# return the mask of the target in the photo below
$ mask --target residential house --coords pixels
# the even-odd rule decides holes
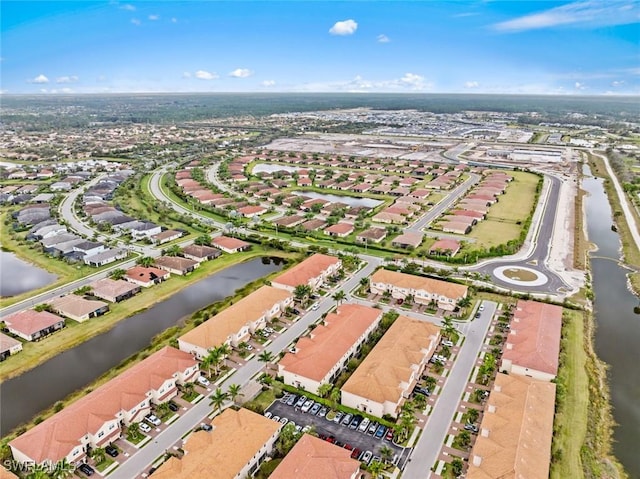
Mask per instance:
[[[375,222],[393,224],[402,224],[407,222],[406,217],[400,214],[391,212],[381,211],[372,217],[372,220]]]
[[[320,385],[334,382],[350,359],[356,356],[361,346],[378,326],[383,314],[382,310],[355,304],[342,304],[332,313],[326,316],[323,323],[312,330],[309,335],[301,338],[297,341],[294,352],[287,352],[278,365],[278,375],[283,377],[284,383],[317,394]]]
[[[392,246],[405,249],[410,248],[416,249],[415,248],[419,247],[423,239],[423,235],[420,233],[408,231],[404,233],[399,235],[392,240]]]
[[[420,378],[440,339],[440,328],[430,323],[402,316],[399,316],[354,372],[341,389],[341,404],[380,417],[387,415],[397,417],[402,405],[409,396]]]
[[[492,390],[486,403],[480,429],[469,458],[469,467],[466,474],[467,479],[507,478],[548,479],[551,461],[551,448],[555,407],[556,384],[517,375],[509,375],[498,373]]]
[[[211,423],[213,430],[209,432],[205,431],[198,431],[190,435],[181,446],[185,453],[180,460],[173,455],[153,473],[154,479],[203,479],[207,478],[224,479],[244,479],[253,476],[267,456],[270,455],[283,425],[245,408],[236,410],[229,408],[214,418]]]
[[[324,220],[320,219],[313,219],[306,221],[300,225],[303,230],[308,231],[312,231],[321,229],[328,223]]]
[[[343,222],[339,222],[326,228],[323,234],[335,237],[346,237],[354,231],[354,225],[350,223]]]
[[[238,211],[243,217],[247,218],[251,218],[255,216],[259,216],[267,212],[267,208],[260,206],[255,206],[252,205],[241,208],[239,208]]]
[[[315,254],[289,269],[272,280],[272,286],[293,292],[298,285],[308,285],[314,290],[320,287],[326,279],[336,274],[342,266],[341,260],[335,257],[322,254]]]
[[[119,302],[129,298],[140,292],[141,288],[139,285],[135,285],[124,280],[115,280],[108,278],[102,278],[90,284],[92,290],[92,294],[97,297],[112,302]]]
[[[84,263],[90,266],[98,267],[115,262],[128,256],[128,251],[124,248],[114,248],[112,249],[107,249],[99,253],[92,255],[88,255],[83,258]]]
[[[153,242],[158,245],[166,243],[174,240],[179,238],[183,235],[182,231],[167,229],[169,230],[162,231],[150,237]]]
[[[77,321],[82,322],[94,317],[100,316],[108,312],[109,308],[108,304],[101,301],[93,300],[88,300],[82,297],[72,294],[68,294],[49,301],[50,306],[56,313]]]
[[[204,245],[199,245],[193,244],[182,248],[182,253],[186,259],[190,259],[196,261],[200,263],[205,261],[212,260],[218,257],[222,254],[219,249]]]
[[[533,377],[541,380],[552,381],[556,376],[558,371],[562,320],[562,307],[534,301],[519,300],[516,306],[504,349],[499,370],[507,373]]]
[[[189,259],[176,256],[160,256],[154,260],[156,267],[177,275],[185,275],[192,272],[199,267],[199,262]]]
[[[269,286],[263,286],[183,335],[178,340],[179,348],[201,359],[207,356],[210,349],[226,344],[234,347],[248,339],[252,333],[265,327],[270,320],[281,315],[293,302],[292,294],[287,291]]]
[[[51,313],[46,311],[24,310],[10,315],[3,319],[7,329],[10,333],[27,341],[33,341],[41,339],[54,332],[63,328],[65,325],[64,319]]]
[[[472,227],[468,222],[464,221],[458,221],[453,220],[449,221],[443,221],[440,225],[443,232],[453,233],[458,234],[465,235],[471,232]]]
[[[386,229],[382,228],[372,227],[360,233],[356,237],[356,242],[363,243],[379,243],[385,238],[387,234]]]
[[[453,257],[458,253],[461,247],[460,242],[454,239],[445,238],[437,240],[429,249],[429,254],[434,255],[444,255],[448,256]]]
[[[376,294],[382,294],[386,291],[390,292],[392,297],[396,299],[405,299],[411,295],[415,303],[422,304],[436,303],[439,308],[448,311],[455,310],[457,302],[468,295],[467,286],[440,280],[382,269],[378,269],[370,278],[370,291]]]
[[[166,280],[171,276],[169,272],[158,268],[138,266],[131,267],[133,268],[128,269],[125,275],[125,279],[130,282],[145,287],[149,287]]]
[[[0,333],[0,361],[3,361],[12,355],[22,351],[22,343],[19,341],[1,332]]]
[[[88,241],[84,241],[84,242],[77,244],[73,247],[73,251],[78,252],[84,256],[88,256],[89,257],[95,255],[104,251],[105,249],[105,245],[101,243],[97,242]]]
[[[122,433],[122,427],[142,421],[145,416],[151,412],[151,405],[166,402],[177,395],[177,385],[192,381],[199,373],[198,364],[190,355],[170,347],[164,347],[91,392],[11,441],[9,445],[14,459],[23,464],[39,464],[56,463],[65,459],[73,466],[85,461],[90,449],[103,448],[120,437]]]
[[[219,236],[212,239],[212,246],[213,246],[225,252],[230,254],[248,250],[251,246],[251,244],[241,240],[235,238],[224,236]]]
[[[358,479],[360,475],[360,461],[351,458],[351,451],[308,434],[304,434],[271,474],[269,479],[293,479],[297,478],[314,479]]]
[[[162,232],[162,228],[154,223],[145,221],[136,227],[130,229],[130,233],[134,239],[150,238]]]

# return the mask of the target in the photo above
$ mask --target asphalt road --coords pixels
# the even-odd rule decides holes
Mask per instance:
[[[463,345],[460,349],[448,377],[445,385],[437,401],[405,467],[403,477],[414,479],[430,477],[430,469],[435,463],[446,438],[452,418],[453,418],[466,387],[468,379],[473,369],[476,360],[480,352],[493,315],[497,307],[496,302],[484,301],[484,310],[479,317],[471,322]]]

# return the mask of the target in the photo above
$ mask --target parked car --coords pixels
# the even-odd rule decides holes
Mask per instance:
[[[297,398],[298,400],[297,395],[293,394],[287,398],[286,404],[289,406],[294,406],[292,405],[296,404]]]
[[[288,423],[288,419],[286,417],[282,417],[279,422],[284,425],[286,425]],[[295,424],[294,425],[295,427]]]
[[[423,395],[429,397],[431,393],[430,393],[429,389],[420,387],[416,387],[413,392],[416,393],[422,394]]]
[[[350,451],[353,450],[353,446],[352,445],[347,443],[343,447],[348,450]]]
[[[271,419],[276,422],[279,422],[280,420],[280,416],[276,415],[274,415]]]
[[[316,415],[320,410],[322,406],[320,403],[315,403],[308,412],[312,415]]]
[[[247,344],[245,348],[245,349],[249,351],[253,350],[253,346],[251,344]]]
[[[387,429],[386,426],[382,425],[380,425],[376,431],[375,436],[377,438],[383,438],[385,434]]]
[[[300,396],[295,404],[295,407],[302,407],[305,403],[307,400],[306,396],[302,395],[303,396]]]
[[[310,295],[310,299],[312,300],[316,300],[319,299],[319,296],[315,294],[311,294],[313,295]]]
[[[333,422],[338,423],[340,423],[344,415],[344,413],[340,412],[338,412],[335,417],[334,416]]]
[[[400,305],[403,304],[404,300],[403,298],[399,298],[401,299],[397,299],[396,304]]]
[[[356,448],[352,450],[351,457],[351,458],[356,459],[358,459],[362,453],[362,452],[360,449]]]
[[[476,318],[480,318],[481,314],[480,312],[476,312],[475,317]]]
[[[151,427],[147,424],[143,422],[140,422],[139,425],[139,430],[143,432],[144,433],[148,433],[151,431]]]
[[[364,418],[358,427],[358,431],[362,432],[366,432],[369,426],[370,422],[369,418]]]
[[[363,463],[368,465],[371,460],[373,456],[372,452],[367,450],[362,456],[360,460]]]
[[[378,423],[377,422],[373,422],[369,427],[368,431],[367,429],[367,434],[369,435],[373,435],[376,431],[378,427]]]
[[[175,403],[171,401],[169,401],[168,404],[169,409],[174,412],[176,412],[179,410],[179,406]]]
[[[105,453],[112,457],[116,457],[120,454],[119,453],[118,449],[114,446],[110,444],[105,447]]]
[[[479,309],[478,307],[478,311],[483,311],[484,309],[484,304],[480,304]]]
[[[310,400],[307,400],[301,408],[301,411],[305,413],[309,411],[312,407],[314,405],[314,401]]]
[[[297,309],[293,309],[292,312],[293,314],[298,315],[300,314],[300,311]]]
[[[90,476],[94,474],[94,469],[90,466],[87,464],[83,463],[77,468],[87,476]]]
[[[209,432],[213,430],[213,427],[209,424],[205,423],[201,423],[200,428],[205,431]]]
[[[478,427],[474,424],[467,423],[464,425],[464,429],[468,431],[472,431],[472,432],[477,434],[479,431]]]
[[[328,411],[328,408],[323,406],[324,407],[321,407],[317,415],[319,417],[325,417]]]
[[[389,428],[387,431],[387,432],[384,439],[387,441],[391,441],[393,440],[394,432],[392,428]]]
[[[152,414],[150,414],[145,417],[145,420],[154,426],[159,426],[162,424],[159,418],[156,416]]]
[[[210,384],[210,382],[206,377],[202,376],[198,376],[198,377],[196,380],[199,384],[205,387],[208,387]]]
[[[265,417],[269,419],[271,419],[273,416],[274,415],[270,412],[268,411],[267,410],[264,414]]]
[[[341,422],[342,425],[344,426],[348,426],[350,423],[353,417],[353,415],[349,413],[347,413],[343,418]]]
[[[362,420],[363,419],[362,416],[356,415],[352,420],[350,424],[349,423],[349,428],[354,430],[358,428],[360,423]]]
[[[449,340],[444,340],[440,343],[443,345],[449,347],[453,347],[454,345],[455,344],[451,341]]]

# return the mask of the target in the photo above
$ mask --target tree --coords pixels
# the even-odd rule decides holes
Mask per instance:
[[[91,458],[97,463],[95,464],[100,464],[104,461],[106,457],[105,453],[105,449],[100,447],[98,447],[91,450]]]
[[[114,280],[121,280],[126,274],[126,270],[119,268],[114,270],[109,273],[109,277]]]
[[[389,446],[385,445],[383,445],[380,450],[380,454],[382,459],[385,463],[387,463],[391,461],[394,455],[394,451]]]
[[[243,393],[241,393],[242,387],[238,384],[231,384],[228,389],[228,395],[232,402],[236,403],[236,399],[240,396],[243,396]]]
[[[166,415],[171,411],[169,407],[169,403],[168,402],[164,402],[160,404],[159,404],[156,409],[158,416],[162,417]]]
[[[56,462],[54,468],[51,472],[51,477],[54,479],[65,479],[73,476],[74,471],[76,467],[69,463],[65,457],[61,460]]]
[[[301,436],[296,430],[294,425],[289,423],[282,429],[278,438],[275,445],[275,449],[279,456],[284,457],[293,447]]]
[[[384,468],[383,464],[379,461],[374,461],[369,465],[368,469],[371,474],[373,479],[377,479],[381,477],[381,474]]]
[[[329,396],[332,403],[333,408],[335,409],[340,402],[341,398],[341,393],[340,389],[336,387],[331,390],[330,396]]]
[[[209,246],[211,243],[211,237],[208,235],[201,235],[194,240],[194,244],[201,246]]]
[[[457,306],[461,308],[464,308],[470,306],[472,303],[471,299],[467,296],[462,298],[457,302]]]
[[[218,414],[222,412],[222,407],[224,403],[229,397],[228,393],[223,392],[221,388],[217,388],[214,393],[210,396],[211,400],[210,405],[211,406],[218,410]]]
[[[263,352],[258,355],[258,361],[261,362],[265,363],[265,369],[267,368],[268,364],[274,361],[275,357],[275,355],[271,352],[267,350],[264,350]]]
[[[478,410],[474,408],[470,408],[467,412],[467,416],[468,420],[469,423],[473,424],[478,420],[479,416],[479,412]]]
[[[331,392],[333,388],[332,384],[328,383],[322,383],[318,388],[318,395],[324,398],[328,396]]]
[[[294,296],[299,302],[303,302],[307,297],[311,295],[312,291],[311,287],[309,285],[305,284],[299,284],[301,285],[297,285],[294,289]]]
[[[182,251],[179,245],[173,245],[163,251],[166,256],[171,256],[175,257],[180,255]]]
[[[463,461],[459,458],[457,457],[453,459],[451,463],[450,462],[452,472],[456,478],[462,474],[464,465]]]
[[[133,422],[128,426],[127,433],[128,438],[129,438],[135,441],[139,439],[141,435],[139,424],[138,422]]]
[[[363,287],[367,287],[368,289],[370,281],[369,278],[370,277],[365,276],[360,279],[360,285]]]
[[[337,305],[339,305],[346,297],[346,295],[343,290],[338,290],[333,296],[332,294],[332,299],[334,299],[335,300]]]
[[[443,331],[442,335],[448,338],[451,338],[452,334],[454,333],[455,329],[453,325],[453,320],[449,317],[445,317],[442,321],[442,325]]]
[[[140,257],[136,259],[136,264],[137,264],[144,267],[150,267],[155,263],[154,258],[146,256],[147,257]]]
[[[49,472],[49,468],[45,465],[34,464],[31,468],[29,472],[25,477],[27,479],[49,479],[50,477]]]

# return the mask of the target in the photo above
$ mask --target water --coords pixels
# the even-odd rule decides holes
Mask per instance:
[[[22,260],[14,254],[10,252],[0,250],[0,297],[8,297],[18,295],[33,290],[37,289],[52,283],[57,279],[57,276]]]
[[[254,174],[261,173],[263,172],[272,173],[276,171],[282,171],[293,172],[298,171],[305,168],[298,167],[288,166],[277,164],[270,164],[260,163],[255,165],[251,172]]]
[[[235,290],[282,267],[280,259],[262,258],[232,266],[187,287],[149,309],[123,320],[110,330],[58,355],[37,367],[17,377],[6,381],[0,386],[0,435],[5,435],[18,425],[27,421],[59,400],[90,383],[125,359],[149,345],[151,339],[160,332],[178,323],[180,319],[214,302],[233,294]]]
[[[374,208],[384,202],[382,201],[369,198],[362,198],[347,196],[343,196],[331,194],[320,193],[309,191],[293,191],[292,194],[297,195],[303,195],[315,199],[319,198],[334,203],[343,203],[352,207],[363,206],[369,208]]]
[[[640,316],[634,313],[633,308],[639,305],[639,300],[627,288],[626,270],[613,261],[593,257],[591,261],[593,283],[595,295],[595,319],[597,327],[595,334],[595,349],[598,356],[610,366],[608,373],[614,419],[618,425],[614,430],[614,441],[613,451],[632,478],[640,478],[640,456],[637,452],[637,446],[640,442],[640,382],[637,367],[640,361]],[[618,259],[620,255],[620,236],[611,230],[612,221],[612,211],[602,184],[602,180],[594,177],[583,180],[583,188],[590,194],[586,199],[587,224],[589,240],[598,246],[598,250],[592,255]]]

